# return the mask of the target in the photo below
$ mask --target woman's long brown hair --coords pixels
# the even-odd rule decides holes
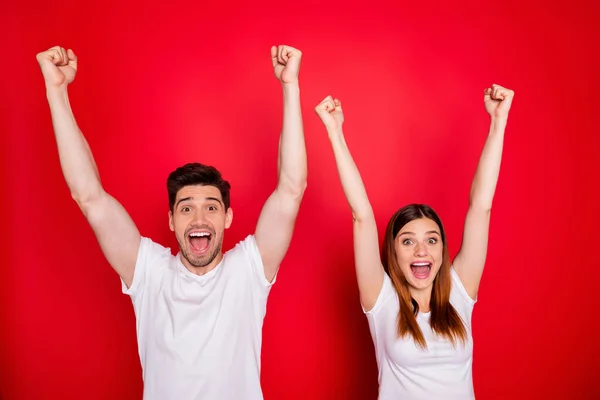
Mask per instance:
[[[382,262],[385,270],[391,278],[399,299],[398,333],[399,337],[412,336],[417,346],[426,349],[427,345],[425,339],[416,319],[419,309],[418,304],[411,296],[408,283],[398,264],[395,246],[395,238],[404,225],[415,219],[428,218],[434,221],[439,227],[443,245],[443,258],[441,267],[434,280],[430,302],[431,313],[430,324],[433,332],[450,340],[454,346],[458,340],[465,342],[467,338],[467,334],[464,324],[456,310],[449,302],[451,286],[450,261],[447,242],[443,226],[439,217],[431,207],[421,204],[410,204],[397,211],[390,220],[387,227],[383,244],[382,255]]]

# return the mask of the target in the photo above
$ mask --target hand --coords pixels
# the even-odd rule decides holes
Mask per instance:
[[[74,80],[77,69],[77,57],[71,49],[66,50],[60,46],[55,46],[46,51],[39,53],[36,57],[41,69],[47,86],[50,87],[55,87],[66,86]]]
[[[301,61],[302,54],[301,51],[291,47],[283,45],[279,45],[278,47],[273,46],[271,49],[271,55],[275,76],[283,83],[297,83]]]
[[[341,130],[344,119],[341,102],[337,99],[333,99],[331,96],[327,96],[315,109],[315,111],[322,121],[328,131],[332,131]]]
[[[508,115],[514,95],[514,92],[499,85],[494,84],[489,88],[485,89],[484,94],[484,102],[485,108],[490,117],[497,118],[507,119]]]

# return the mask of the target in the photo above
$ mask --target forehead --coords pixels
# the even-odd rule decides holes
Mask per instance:
[[[416,234],[425,234],[426,232],[435,231],[439,233],[440,231],[439,227],[436,222],[431,219],[425,217],[417,219],[411,221],[402,227],[399,233],[406,232],[412,232]]]
[[[176,198],[176,202],[180,200],[180,199],[192,197],[196,201],[203,200],[208,197],[216,198],[222,201],[222,197],[219,189],[214,186],[205,185],[192,185],[181,188],[177,193]]]

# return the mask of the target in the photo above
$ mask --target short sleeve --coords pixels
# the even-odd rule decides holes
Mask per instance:
[[[383,284],[377,299],[374,306],[370,310],[366,311],[364,307],[361,306],[365,314],[370,315],[375,315],[395,293],[395,289],[391,280],[388,274],[384,272]]]
[[[268,289],[275,283],[277,277],[277,273],[271,282],[266,277],[263,262],[254,235],[248,235],[240,244],[244,251],[245,257],[249,263],[252,270],[252,275],[256,278],[256,282],[261,287]]]
[[[477,299],[472,299],[467,292],[460,278],[457,273],[453,267],[451,267],[451,272],[452,284],[458,291],[463,299],[468,305],[473,306],[477,301]]]
[[[121,279],[122,292],[130,296],[134,300],[137,295],[144,290],[146,284],[153,269],[153,265],[156,264],[158,259],[166,255],[170,255],[170,249],[166,248],[146,237],[142,237],[141,239],[135,266],[133,280],[131,286],[128,288],[125,282]]]
[[[469,296],[456,271],[452,266],[451,270],[452,288],[450,294],[450,301],[453,306],[467,325],[470,330],[471,328],[471,321],[472,315],[476,301]]]

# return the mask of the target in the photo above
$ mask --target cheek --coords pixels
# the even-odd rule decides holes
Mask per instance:
[[[216,231],[220,231],[224,230],[225,222],[225,216],[215,216],[210,218],[210,222]]]
[[[178,216],[177,216],[172,219],[172,223],[174,230],[177,234],[184,235],[186,229],[190,218],[180,215]]]
[[[398,263],[399,264],[401,268],[403,268],[407,267],[410,262],[412,256],[410,255],[412,254],[408,247],[404,246],[397,246],[396,249],[396,255]]]
[[[182,236],[185,234],[185,227],[179,222],[174,222],[174,231],[177,235]]]
[[[432,254],[437,266],[440,267],[443,261],[443,247],[439,246],[438,246],[434,249],[432,249]]]

